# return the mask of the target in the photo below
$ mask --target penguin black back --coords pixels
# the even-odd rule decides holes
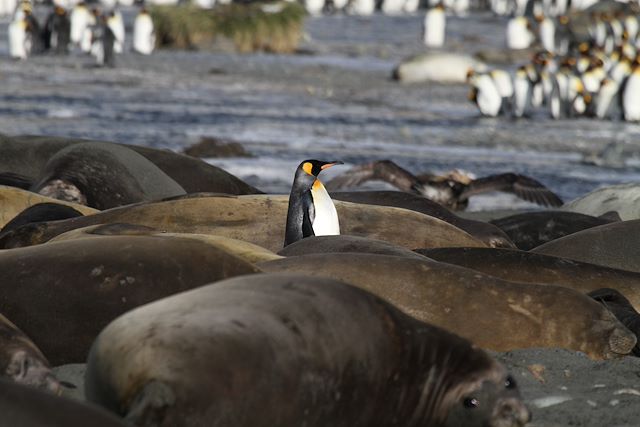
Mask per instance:
[[[314,231],[314,225],[317,213],[324,215],[323,209],[317,212],[312,191],[318,194],[326,194],[326,198],[330,202],[329,196],[317,177],[321,171],[337,164],[342,164],[342,162],[327,162],[312,159],[304,161],[297,167],[289,199],[284,247],[306,237],[317,235]],[[327,200],[323,200],[325,207],[327,203]]]

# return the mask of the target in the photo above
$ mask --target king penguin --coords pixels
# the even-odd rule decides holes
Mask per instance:
[[[289,199],[284,247],[308,236],[333,235],[340,235],[338,216],[335,207],[323,184],[317,178],[319,172],[343,162],[337,161],[327,162],[316,160],[305,160],[297,167]]]

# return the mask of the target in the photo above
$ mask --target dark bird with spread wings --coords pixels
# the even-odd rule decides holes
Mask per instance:
[[[376,180],[385,181],[403,191],[418,194],[454,210],[464,210],[468,204],[468,198],[474,195],[495,191],[499,191],[511,193],[524,200],[544,206],[557,207],[564,203],[557,195],[533,178],[513,173],[505,173],[474,179],[456,171],[443,176],[427,174],[422,174],[416,176],[389,160],[382,160],[356,166],[345,173],[334,178],[325,185],[328,190],[336,190],[357,186],[367,181]]]

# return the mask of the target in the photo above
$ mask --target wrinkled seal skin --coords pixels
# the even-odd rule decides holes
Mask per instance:
[[[528,250],[553,240],[590,228],[614,222],[613,220],[571,212],[557,211],[543,211],[539,212],[530,212],[504,217],[489,222],[505,232],[517,247],[522,250]]]
[[[15,230],[0,241],[0,248],[11,248],[43,243],[58,235],[73,229],[99,224],[120,223],[143,225],[167,232],[209,234],[243,240],[275,252],[281,249],[285,228],[288,196],[256,195],[241,196],[221,195],[199,197],[180,197],[164,201],[143,203],[111,209],[86,217],[24,226]],[[342,234],[354,235],[382,240],[411,249],[426,247],[458,246],[471,247],[485,247],[483,243],[453,225],[432,217],[404,209],[336,201],[335,205],[339,216]]]
[[[625,271],[563,258],[528,252],[489,248],[436,248],[415,251],[429,258],[442,262],[476,270],[489,275],[510,281],[557,285],[571,288],[582,293],[587,293],[606,286],[617,290],[628,297],[636,308],[640,310],[640,273]]]
[[[133,203],[161,199],[186,194],[183,188],[150,161],[133,150],[121,145],[91,142],[74,144],[62,149],[52,156],[42,170],[37,183],[30,190],[46,196],[82,204],[102,210]]]
[[[611,223],[581,231],[555,240],[534,248],[532,252],[554,256],[568,258],[580,261],[629,271],[640,272],[640,220],[631,220],[627,221]]]
[[[520,348],[555,347],[582,351],[594,359],[609,359],[630,353],[636,342],[636,337],[621,324],[610,312],[582,293],[558,286],[528,284],[504,281],[475,271],[431,260],[358,253],[329,253],[291,257],[256,264],[265,272],[294,272],[344,281],[376,294],[415,318],[446,329],[470,340],[481,347],[496,351],[507,351]]]
[[[45,389],[55,392],[59,391],[59,383],[51,371],[48,361],[32,341],[26,335],[4,316],[0,314],[0,376],[4,377],[18,383]]]
[[[502,230],[495,226],[485,222],[472,220],[460,217],[445,207],[429,199],[413,194],[397,191],[363,191],[345,192],[331,192],[331,197],[336,200],[340,200],[358,203],[386,206],[391,206],[416,211],[434,217],[451,224],[465,231],[491,247],[514,248],[515,246],[508,236]]]
[[[297,427],[424,426],[521,426],[530,418],[513,381],[496,361],[464,339],[406,316],[389,304],[364,291],[333,280],[294,275],[261,274],[232,279],[179,294],[139,308],[115,320],[102,332],[94,344],[88,360],[85,389],[87,398],[119,413],[139,426]],[[478,407],[468,407],[474,397],[481,403]]]
[[[125,427],[130,426],[96,405],[82,403],[25,386],[0,379],[0,411],[3,426],[20,427]]]
[[[397,246],[385,241],[355,236],[345,235],[337,235],[335,236],[312,236],[302,239],[287,246],[278,252],[278,255],[287,256],[296,256],[320,253],[341,253],[345,252],[362,253],[367,253],[417,258],[424,258],[415,252],[402,247]]]
[[[253,265],[220,249],[196,240],[155,236],[103,236],[92,239],[80,239],[0,252],[0,310],[34,341],[54,366],[69,363],[81,363],[85,361],[91,344],[102,328],[119,315],[138,306],[169,295],[232,276],[257,272]]]
[[[206,192],[214,192],[232,194],[258,194],[262,192],[245,183],[236,177],[217,167],[196,158],[168,151],[132,145],[120,144],[137,152],[149,160],[179,184],[187,193]],[[39,177],[44,166],[55,153],[72,144],[91,142],[97,142],[103,144],[112,144],[107,142],[58,137],[42,136],[8,136],[0,135],[0,172],[10,172],[20,174],[35,181]]]
[[[600,303],[605,307],[624,325],[640,339],[640,313],[636,311],[627,298],[618,291],[610,288],[603,288],[590,292],[588,295]],[[633,355],[640,357],[640,344],[636,344],[633,350]]]

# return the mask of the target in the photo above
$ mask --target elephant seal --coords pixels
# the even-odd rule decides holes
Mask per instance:
[[[83,216],[82,212],[79,211],[70,206],[56,203],[38,203],[27,208],[18,214],[3,227],[0,228],[0,234],[13,230],[26,224],[48,221],[53,221]]]
[[[90,142],[74,144],[60,150],[49,159],[31,190],[40,194],[62,200],[86,205],[101,210],[143,201],[158,200],[187,193],[182,187],[146,158],[127,147],[116,144]]]
[[[69,206],[85,215],[89,215],[98,212],[98,210],[82,205],[61,201],[51,198],[39,195],[35,193],[17,188],[5,186],[0,186],[0,228],[4,227],[6,224],[26,209],[37,204],[46,203],[54,203],[58,205],[62,205]]]
[[[176,153],[170,151],[132,145],[120,144],[137,152],[149,160],[180,185],[187,193],[210,192],[233,194],[257,194],[261,191],[219,168],[196,158]],[[18,136],[12,137],[0,135],[0,171],[20,174],[32,180],[36,180],[50,158],[60,150],[73,144],[92,142],[103,144],[114,144],[109,142],[61,137],[39,136]]]
[[[341,280],[376,294],[415,318],[443,328],[468,339],[483,348],[499,351],[536,347],[557,347],[581,351],[595,359],[606,359],[628,354],[636,343],[636,337],[630,332],[609,312],[587,296],[571,289],[555,286],[509,282],[471,270],[430,260],[371,254],[339,253],[306,255],[259,263],[259,267],[266,272],[293,272]]]
[[[489,222],[496,226],[506,233],[518,249],[528,250],[553,240],[590,228],[614,222],[614,220],[572,212],[556,211],[540,211],[536,212],[527,212],[493,220]]]
[[[602,288],[591,292],[587,295],[599,302],[610,311],[624,325],[640,339],[640,313],[633,307],[628,299],[617,290],[609,288]],[[637,343],[633,350],[634,356],[640,356],[640,343]]]
[[[212,235],[187,233],[169,233],[161,232],[150,227],[130,224],[112,223],[114,224],[104,224],[76,229],[62,234],[50,240],[50,242],[65,241],[74,239],[117,235],[122,236],[158,236],[164,238],[169,238],[174,237],[179,238],[196,240],[211,245],[251,263],[253,263],[283,258],[264,248],[250,243],[235,239]],[[405,250],[409,253],[412,251]]]
[[[624,221],[631,220],[640,219],[640,186],[636,183],[623,184],[610,186],[597,189],[585,195],[565,204],[561,209],[595,216],[601,215],[609,211],[616,211]]]
[[[346,426],[352,427],[387,426],[400,422],[405,426],[522,426],[530,419],[529,412],[520,399],[516,384],[503,367],[482,350],[473,346],[466,340],[405,315],[391,305],[364,291],[337,281],[300,275],[260,274],[227,280],[179,294],[136,309],[118,318],[103,330],[92,347],[88,360],[85,385],[88,399],[118,413],[138,426],[174,427],[204,425],[243,427]]]
[[[58,392],[60,387],[59,383],[52,372],[48,362],[44,356],[29,337],[28,337],[8,319],[0,314],[0,376],[15,382],[48,390],[54,392]]]
[[[414,56],[404,60],[393,69],[392,78],[403,83],[438,82],[439,83],[465,83],[468,70],[471,68],[477,71],[483,71],[488,68],[485,64],[469,55],[456,53],[447,53],[441,52],[435,53],[434,52]]]
[[[358,203],[396,207],[416,211],[439,219],[449,223],[465,231],[490,247],[514,248],[515,246],[504,232],[496,226],[485,222],[462,218],[438,203],[421,196],[401,191],[356,191],[350,192],[342,191],[330,192],[332,199]]]
[[[137,204],[109,210],[90,217],[76,218],[56,222],[25,226],[14,231],[0,240],[0,248],[10,248],[43,243],[64,232],[91,225],[111,223],[124,223],[142,225],[168,232],[210,234],[246,241],[275,252],[281,249],[284,236],[288,201],[287,196],[252,195],[243,196],[218,195],[202,197],[182,197],[172,200]],[[458,228],[438,219],[412,211],[392,207],[365,205],[336,201],[335,205],[340,219],[341,233],[382,240],[410,249],[425,247],[459,246],[474,247],[485,247],[483,243]]]
[[[85,361],[90,345],[102,328],[119,315],[138,306],[166,296],[232,276],[259,272],[253,265],[218,248],[193,239],[153,236],[104,236],[93,239],[78,239],[0,252],[0,310],[34,341],[54,366]]]
[[[588,229],[555,240],[534,248],[532,252],[560,257],[568,258],[584,262],[625,270],[640,272],[640,220],[628,220],[630,221],[617,222]]]
[[[487,248],[433,248],[435,249],[416,250],[416,252],[440,262],[452,264],[471,269],[502,279],[517,282],[523,282],[539,284],[549,284],[568,287],[585,294],[605,286],[614,288],[630,298],[635,307],[640,308],[640,274],[638,273],[601,266],[559,257],[521,251]]]
[[[343,235],[337,235],[335,236],[312,236],[302,239],[287,246],[278,252],[278,255],[287,256],[296,256],[321,253],[367,253],[398,256],[423,258],[424,257],[408,249],[397,246],[384,241],[355,236]]]
[[[0,410],[3,426],[24,427],[130,427],[130,425],[119,419],[114,415],[96,405],[83,403],[19,384],[0,379]]]
[[[0,173],[0,185],[14,187],[22,189],[27,190],[31,187],[33,183],[31,179],[22,175],[14,173],[8,172]]]

